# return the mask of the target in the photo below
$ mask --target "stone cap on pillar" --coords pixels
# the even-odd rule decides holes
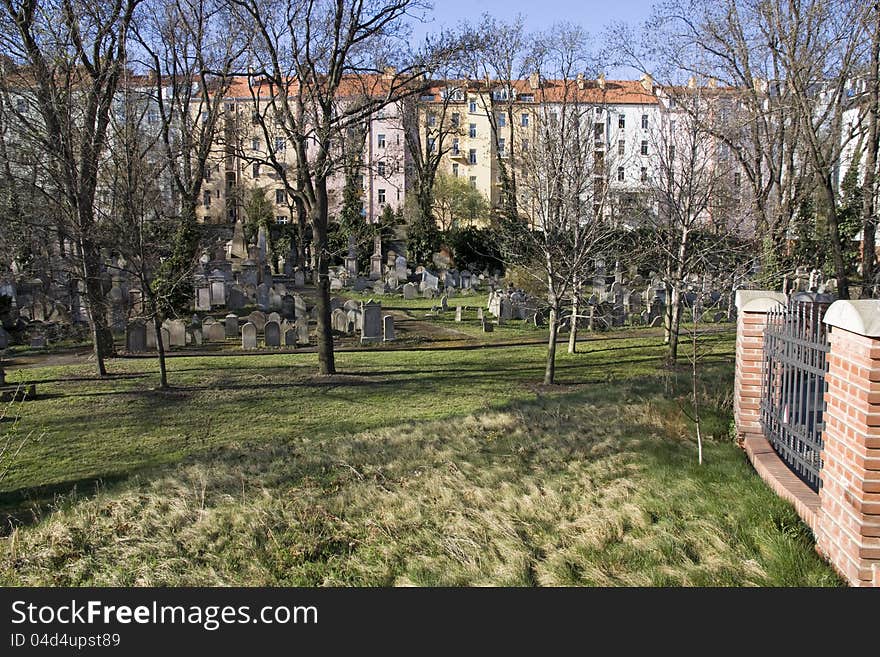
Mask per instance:
[[[851,332],[865,337],[880,338],[880,300],[867,299],[863,300],[840,300],[833,303],[827,310],[823,320],[825,324]]]
[[[735,306],[739,312],[744,312],[765,313],[777,309],[780,305],[785,306],[787,302],[787,298],[785,294],[780,292],[761,290],[753,290],[741,289],[736,291],[735,296]]]

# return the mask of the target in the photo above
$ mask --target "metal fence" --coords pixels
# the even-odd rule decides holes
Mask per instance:
[[[834,297],[826,294],[800,293],[792,296],[787,307],[771,312],[764,333],[762,388],[760,416],[765,435],[775,450],[792,471],[814,490],[818,491],[821,486],[821,467],[822,432],[824,427],[826,355],[829,349],[826,327],[822,320]]]

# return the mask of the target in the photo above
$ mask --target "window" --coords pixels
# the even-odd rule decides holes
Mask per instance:
[[[617,172],[617,180],[621,182],[625,181],[625,171],[624,167],[618,167]]]
[[[206,208],[210,208],[211,206],[211,192],[206,190],[203,194],[203,204]]]
[[[676,128],[676,122],[675,120],[671,120],[670,123],[670,132],[673,133],[675,132]]]
[[[618,155],[622,156],[625,155],[625,140],[622,139],[618,141]]]
[[[451,123],[452,127],[457,128],[459,127],[460,121],[460,114],[456,112],[457,113],[452,113],[451,118]]]
[[[534,102],[534,94],[523,94],[519,96],[519,100],[522,102]]]
[[[529,144],[529,139],[525,138],[523,139],[522,140],[522,151],[526,153],[529,149],[530,143]]]
[[[261,146],[261,142],[260,140],[255,138],[256,139],[252,139],[252,144],[251,146],[253,151],[259,151]]]
[[[476,124],[471,123],[469,126],[469,137],[472,138],[476,138],[477,134],[477,128]]]
[[[506,143],[504,138],[499,138],[497,147],[498,149],[498,153],[501,157],[505,155],[506,147]]]
[[[381,204],[385,204],[386,202],[386,190],[383,188],[381,188],[377,190],[378,194],[378,203]]]
[[[252,166],[252,176],[257,179],[260,175],[260,164],[255,162]]]
[[[470,99],[469,104],[469,112],[472,113],[476,113],[477,109],[477,104],[475,99]]]
[[[453,156],[455,156],[459,155],[460,151],[459,144],[459,139],[457,138],[453,138],[452,146],[452,150],[451,151]]]
[[[676,152],[675,150],[675,146],[671,145],[669,148],[669,158],[670,162],[674,161]]]
[[[555,111],[551,111],[549,115],[549,122],[551,126],[555,126],[557,124],[558,120],[558,113]]]
[[[469,179],[469,183],[471,187],[475,189],[476,187],[476,182],[477,180],[475,176],[470,176]]]
[[[529,125],[529,114],[527,113],[522,113],[521,116],[521,126],[524,127],[528,127]]]
[[[646,114],[642,114],[641,121],[641,125],[643,130],[647,130],[648,128],[648,115]]]
[[[27,109],[27,101],[23,98],[18,98],[16,101],[16,110],[20,113],[25,113]]]
[[[598,122],[594,124],[594,140],[597,142],[601,142],[604,137],[604,123]]]
[[[729,155],[729,144],[722,142],[720,148],[720,159],[724,160],[728,159]]]
[[[286,216],[282,215],[278,215],[277,217],[276,215],[276,224],[288,224],[290,219]]]
[[[641,182],[647,182],[648,180],[647,167],[641,167],[640,172],[640,178]]]
[[[741,173],[735,171],[733,181],[734,179],[734,188],[738,190],[741,186]]]
[[[204,180],[209,182],[212,178],[212,169],[213,169],[212,165],[206,165],[205,167]]]
[[[646,140],[642,140],[641,143],[641,147],[640,151],[641,155],[648,155],[648,141]]]
[[[428,148],[428,152],[430,153],[434,153],[435,152],[436,140],[434,137],[429,137],[427,141]]]
[[[275,152],[283,152],[286,147],[285,141],[283,137],[276,137],[275,142]]]
[[[618,117],[618,128],[620,129],[624,129],[626,124],[626,119],[625,114],[619,114]]]
[[[158,111],[152,109],[148,111],[147,118],[147,123],[152,124],[158,123]]]
[[[497,123],[499,127],[506,127],[506,113],[502,112],[497,115]]]
[[[258,125],[260,122],[260,116],[258,112],[256,111],[252,111],[251,116],[251,123],[254,125]]]
[[[226,103],[225,106],[226,112],[230,113],[234,113],[235,111],[235,104],[233,103]]]
[[[377,137],[377,144],[378,148],[385,148],[386,146],[386,138],[385,134],[378,134]]]
[[[469,159],[468,157],[469,164],[474,165],[477,163],[477,153],[476,149],[470,149],[469,152]]]
[[[277,189],[275,194],[276,200],[275,199],[276,204],[281,205],[285,204],[286,198],[285,190],[281,189]]]
[[[459,176],[459,164],[457,163],[453,163],[452,166],[452,174],[455,178]]]
[[[430,112],[427,116],[427,120],[428,126],[435,126],[436,124],[436,115],[434,112]]]
[[[384,161],[381,161],[377,162],[377,172],[379,176],[383,176],[384,177],[386,173],[386,168],[385,163]]]

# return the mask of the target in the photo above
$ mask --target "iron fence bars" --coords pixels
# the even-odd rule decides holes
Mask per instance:
[[[792,296],[787,307],[770,312],[764,334],[762,385],[760,420],[766,437],[788,467],[815,491],[821,487],[821,466],[822,432],[824,427],[826,355],[829,349],[826,327],[822,320],[827,309],[835,299],[830,294],[800,293]]]

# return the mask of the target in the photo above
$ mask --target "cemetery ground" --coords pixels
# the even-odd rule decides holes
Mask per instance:
[[[0,585],[840,585],[840,580],[815,553],[811,534],[790,505],[776,497],[756,475],[729,434],[734,342],[730,330],[703,336],[708,355],[702,369],[704,464],[699,466],[684,398],[691,383],[684,366],[677,372],[662,368],[663,340],[655,329],[635,331],[585,335],[578,354],[559,353],[557,387],[539,386],[546,351],[543,344],[512,344],[495,332],[496,343],[465,349],[453,339],[410,349],[345,351],[338,354],[338,376],[317,377],[315,353],[219,354],[168,358],[172,391],[155,390],[157,366],[152,358],[113,359],[110,380],[94,379],[91,362],[70,362],[9,370],[10,381],[36,382],[40,397],[17,408],[23,425],[44,432],[40,440],[28,443],[0,488],[0,506],[11,516],[0,540]],[[400,309],[421,322],[422,306]]]

